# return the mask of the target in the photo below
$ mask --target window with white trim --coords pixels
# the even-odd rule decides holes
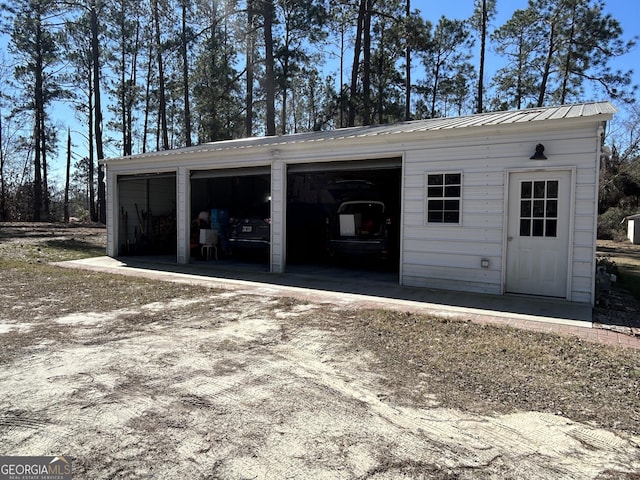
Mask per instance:
[[[428,223],[436,223],[457,224],[461,224],[461,201],[462,173],[440,173],[438,174],[427,174],[426,219]]]

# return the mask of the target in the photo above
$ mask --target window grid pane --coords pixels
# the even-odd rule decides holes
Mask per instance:
[[[429,175],[428,178],[428,185],[443,185],[443,175],[439,174],[441,175]]]

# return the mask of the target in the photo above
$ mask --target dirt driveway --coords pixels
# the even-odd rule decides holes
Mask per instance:
[[[5,311],[0,334],[51,329],[58,333],[31,348],[30,353],[0,367],[0,453],[15,455],[61,453],[74,458],[75,478],[170,478],[279,479],[504,478],[638,478],[629,472],[640,472],[640,437],[627,434],[616,434],[556,415],[532,412],[480,415],[443,407],[425,397],[425,408],[402,407],[389,400],[366,352],[345,348],[332,333],[300,321],[321,307],[327,316],[346,315],[343,309],[235,292],[213,291],[206,297],[151,302],[140,307],[79,314],[59,314],[42,321],[36,314],[31,323],[12,324]]]
[[[0,455],[64,455],[73,459],[74,479],[146,478],[213,479],[561,479],[640,479],[640,446],[637,385],[640,372],[639,354],[558,337],[407,315],[386,318],[384,312],[365,313],[342,304],[295,300],[271,295],[268,289],[225,290],[67,270],[49,266],[46,262],[69,258],[68,250],[94,252],[96,238],[103,242],[103,231],[1,226],[0,243]]]

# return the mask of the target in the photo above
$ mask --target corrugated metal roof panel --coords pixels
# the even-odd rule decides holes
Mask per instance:
[[[180,155],[191,153],[200,153],[271,146],[367,137],[456,129],[480,127],[484,126],[501,125],[549,120],[588,117],[601,115],[609,117],[618,111],[610,102],[593,102],[582,104],[535,108],[513,111],[504,111],[483,113],[459,117],[438,118],[405,122],[395,124],[353,127],[327,131],[298,133],[284,136],[264,137],[255,137],[214,142],[196,146],[167,151],[144,153],[125,158],[140,158],[157,156]],[[117,159],[106,160],[112,161]]]

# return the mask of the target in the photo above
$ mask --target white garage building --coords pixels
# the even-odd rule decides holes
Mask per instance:
[[[617,110],[609,103],[601,102],[405,122],[399,124],[349,128],[329,131],[223,141],[185,148],[104,160],[107,191],[107,254],[113,256],[135,253],[130,244],[147,240],[148,252],[173,255],[179,265],[191,262],[192,220],[202,208],[225,212],[266,206],[270,220],[268,268],[271,272],[286,272],[289,261],[300,256],[299,245],[311,245],[312,232],[320,232],[325,222],[322,212],[334,207],[324,200],[328,186],[349,181],[380,185],[394,200],[388,201],[397,225],[397,281],[403,285],[497,294],[509,293],[555,297],[578,303],[594,303],[594,289],[598,180],[604,126]]]

